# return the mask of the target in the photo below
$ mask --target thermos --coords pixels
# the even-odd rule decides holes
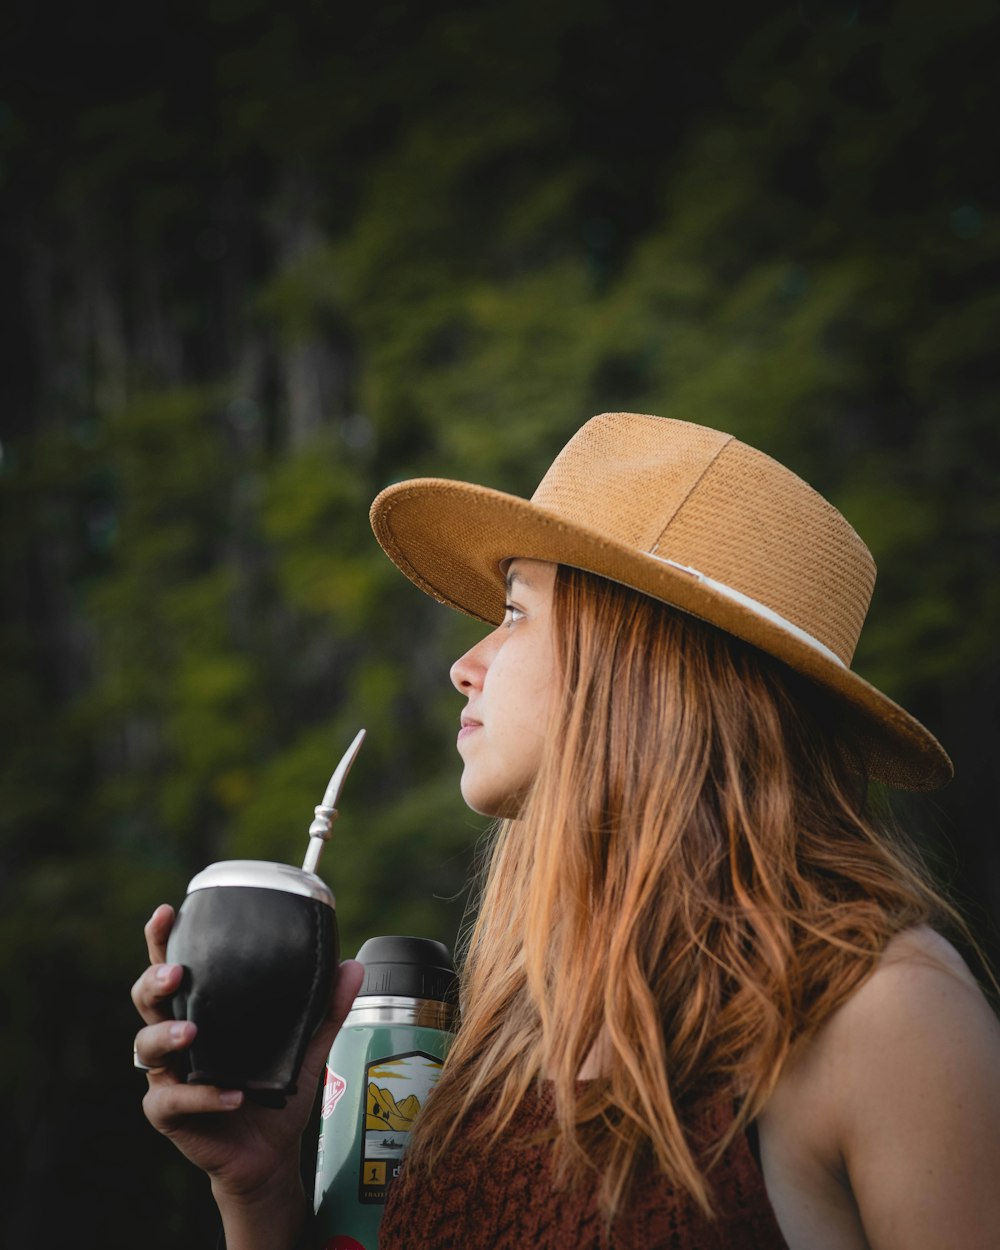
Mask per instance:
[[[214,863],[192,878],[167,942],[167,960],[184,966],[182,984],[173,1001],[174,1016],[196,1022],[198,1033],[187,1054],[187,1081],[246,1090],[249,1097],[266,1106],[282,1107],[293,1092],[306,1048],[326,1010],[339,957],[334,895],[316,873],[320,853],[337,815],[336,805],[343,783],[366,734],[361,730],[338,765],[309,829],[309,845],[302,868],[267,861],[237,860]]]
[[[417,937],[385,936],[368,939],[356,956],[365,968],[364,983],[327,1058],[316,1169],[314,1250],[376,1250],[379,1224],[390,1187],[398,1174],[413,1124],[438,1078],[455,1025],[457,976],[450,952],[442,943]]]

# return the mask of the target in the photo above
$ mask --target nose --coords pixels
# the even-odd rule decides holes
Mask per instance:
[[[482,639],[451,665],[450,673],[451,682],[460,693],[468,695],[475,691],[481,690],[492,656],[491,640],[495,637],[495,630]]]

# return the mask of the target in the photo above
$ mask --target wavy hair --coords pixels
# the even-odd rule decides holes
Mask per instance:
[[[435,1166],[475,1109],[475,1133],[496,1137],[536,1081],[551,1080],[554,1096],[553,1150],[557,1177],[565,1184],[596,1176],[601,1209],[609,1221],[621,1207],[643,1156],[711,1213],[710,1165],[761,1110],[789,1057],[869,975],[890,938],[912,925],[955,918],[907,851],[865,813],[863,768],[831,700],[786,667],[710,625],[619,585],[574,569],[558,568],[553,613],[562,697],[536,779],[519,817],[497,825],[477,919],[469,936],[462,981],[462,1024],[438,1085],[416,1125],[407,1167]],[[696,1111],[718,1096],[737,1100],[737,1117],[707,1163],[691,1141]],[[599,1054],[602,1079],[580,1085],[577,1074],[590,1054]]]

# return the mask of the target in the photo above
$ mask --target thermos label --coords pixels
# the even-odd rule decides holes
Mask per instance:
[[[347,1087],[347,1083],[345,1079],[336,1073],[327,1065],[326,1070],[322,1106],[322,1116],[324,1120],[329,1118]]]
[[[358,1196],[362,1204],[384,1204],[389,1186],[398,1172],[414,1121],[441,1072],[442,1059],[419,1050],[372,1060],[365,1067],[366,1097],[364,1130],[361,1145],[362,1152]]]

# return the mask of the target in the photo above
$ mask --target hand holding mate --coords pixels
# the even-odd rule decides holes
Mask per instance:
[[[345,961],[340,967],[327,1012],[307,1050],[298,1081],[298,1091],[281,1111],[257,1105],[241,1091],[186,1083],[176,1070],[175,1059],[191,1045],[197,1031],[193,1022],[173,1020],[170,1000],[181,984],[182,968],[166,963],[166,943],[175,918],[173,908],[161,904],[145,926],[150,965],[132,987],[132,1000],[146,1024],[135,1038],[136,1061],[148,1067],[149,1087],[142,1106],[151,1124],[171,1140],[184,1155],[209,1175],[226,1231],[227,1250],[248,1250],[257,1245],[273,1250],[290,1245],[309,1208],[299,1173],[299,1145],[329,1049],[361,984],[364,969],[355,961]]]

